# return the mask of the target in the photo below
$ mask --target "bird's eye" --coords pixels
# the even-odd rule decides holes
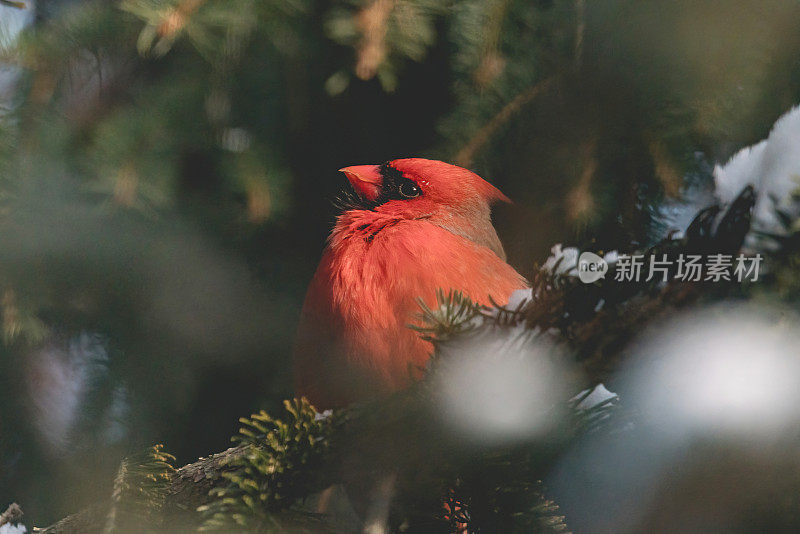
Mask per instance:
[[[404,180],[399,186],[398,190],[401,196],[408,199],[418,197],[423,193],[417,184],[410,180]]]

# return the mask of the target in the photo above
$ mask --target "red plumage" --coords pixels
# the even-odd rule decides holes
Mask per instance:
[[[490,219],[490,203],[509,200],[498,190],[469,170],[437,161],[413,158],[395,160],[381,166],[361,166],[342,169],[364,202],[345,210],[338,218],[321,261],[308,290],[301,318],[295,350],[295,376],[297,393],[306,396],[319,409],[337,407],[404,388],[424,366],[432,349],[430,344],[407,326],[417,321],[418,297],[430,306],[436,305],[436,289],[458,289],[479,303],[505,302],[514,290],[528,286],[523,277],[504,261],[505,255]]]

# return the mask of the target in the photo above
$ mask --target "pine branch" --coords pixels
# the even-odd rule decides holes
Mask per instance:
[[[115,478],[110,507],[103,530],[103,534],[111,534],[136,528],[142,531],[146,529],[141,525],[159,526],[161,513],[174,468],[172,464],[176,458],[163,451],[163,445],[155,445],[136,455],[123,459]]]
[[[196,520],[194,509],[210,500],[208,494],[226,470],[231,462],[245,453],[245,447],[239,446],[198,460],[179,469],[172,474],[166,492],[163,508],[165,516],[173,521]],[[98,504],[69,516],[50,526],[36,531],[44,534],[102,534],[110,507],[106,504]]]
[[[232,470],[221,475],[229,482],[211,491],[213,501],[198,508],[204,519],[201,531],[229,531],[234,528],[260,531],[272,525],[281,524],[280,516],[294,504],[311,493],[321,490],[332,483],[316,476],[325,463],[329,445],[329,435],[334,423],[332,419],[320,417],[305,398],[285,401],[284,406],[288,415],[286,421],[274,418],[263,411],[248,418],[241,418],[242,427],[233,439],[244,447],[247,452],[228,463]],[[308,514],[294,514],[292,523],[297,523],[298,516],[313,522],[314,517]]]
[[[482,309],[461,292],[451,290],[446,295],[442,289],[438,289],[436,293],[437,307],[431,310],[422,299],[417,299],[421,310],[419,317],[422,322],[422,326],[416,325],[410,325],[410,327],[420,333],[422,338],[430,341],[435,340],[442,340],[463,332],[475,326],[472,320],[480,314]]]

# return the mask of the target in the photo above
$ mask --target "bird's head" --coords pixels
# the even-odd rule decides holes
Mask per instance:
[[[511,202],[504,194],[476,174],[466,169],[440,161],[416,158],[390,160],[380,165],[363,165],[347,167],[339,170],[346,176],[359,198],[354,207],[371,210],[407,218],[434,218],[461,214],[468,215],[478,212],[488,212],[488,206],[497,201]]]

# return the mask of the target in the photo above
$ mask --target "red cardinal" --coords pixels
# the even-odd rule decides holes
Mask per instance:
[[[504,194],[471,171],[439,161],[413,158],[392,160],[381,165],[354,166],[341,169],[358,195],[338,218],[321,261],[308,290],[301,317],[295,351],[295,376],[297,393],[306,396],[319,410],[341,406],[404,388],[428,359],[433,347],[409,327],[420,310],[416,299],[421,297],[428,306],[436,305],[436,289],[458,289],[478,303],[505,302],[515,289],[527,287],[526,280],[505,262],[505,254],[490,219],[490,205],[497,201],[510,202]]]

